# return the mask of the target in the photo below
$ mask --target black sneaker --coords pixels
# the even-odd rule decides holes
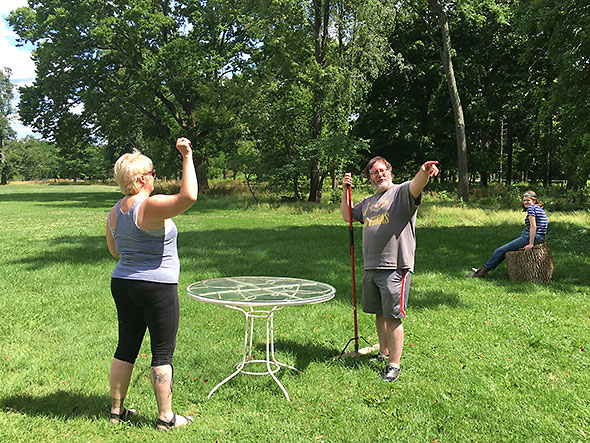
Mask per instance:
[[[401,374],[401,368],[399,368],[389,365],[387,365],[383,371],[381,373],[381,377],[384,381],[388,382],[392,382],[397,381],[399,377]]]
[[[379,353],[378,354],[373,356],[368,359],[368,361],[373,363],[374,361],[375,363],[388,362],[389,360],[389,356]]]

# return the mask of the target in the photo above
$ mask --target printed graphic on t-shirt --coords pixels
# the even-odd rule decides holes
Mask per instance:
[[[389,223],[389,212],[378,212],[389,206],[389,199],[382,199],[372,204],[367,206],[364,214],[365,223],[365,227],[369,226],[373,226],[385,224]],[[370,214],[378,213],[375,215],[370,215]]]

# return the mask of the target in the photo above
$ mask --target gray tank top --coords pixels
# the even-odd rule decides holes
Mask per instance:
[[[162,283],[178,283],[180,265],[177,250],[177,229],[172,219],[166,219],[164,227],[158,230],[152,231],[143,230],[137,226],[137,211],[145,199],[135,202],[127,213],[123,213],[120,208],[120,200],[116,205],[116,224],[114,230],[110,225],[110,216],[109,220],[109,226],[114,237],[116,250],[119,254],[119,260],[112,274],[113,278],[148,281]]]

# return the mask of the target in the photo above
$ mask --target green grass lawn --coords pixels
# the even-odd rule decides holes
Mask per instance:
[[[0,189],[0,367],[6,378],[0,386],[0,441],[145,441],[150,439],[184,441],[261,442],[414,441],[418,442],[587,441],[590,437],[590,371],[588,344],[590,333],[590,251],[589,212],[549,212],[550,242],[556,265],[553,281],[546,285],[508,281],[503,264],[484,280],[464,278],[466,271],[484,263],[495,247],[518,236],[525,218],[521,211],[466,208],[427,193],[418,214],[416,266],[409,302],[402,376],[397,383],[386,384],[377,377],[381,367],[362,358],[341,362],[332,360],[353,335],[352,302],[348,229],[335,205],[252,203],[248,196],[201,197],[191,210],[175,219],[179,232],[181,321],[174,364],[175,374],[174,407],[177,412],[195,416],[195,425],[163,435],[155,430],[156,406],[149,379],[149,335],[138,358],[126,404],[139,410],[138,419],[118,426],[109,426],[108,370],[117,340],[116,315],[108,284],[115,262],[108,253],[104,237],[107,210],[121,197],[116,188],[98,185],[8,185]],[[186,286],[196,280],[235,275],[289,276],[323,281],[337,289],[335,299],[322,304],[287,308],[275,315],[276,356],[300,371],[282,370],[277,375],[293,399],[289,403],[271,377],[237,376],[207,399],[211,387],[228,375],[240,357],[244,315],[226,308],[197,302],[186,296]],[[359,334],[376,343],[373,317],[359,312]],[[362,276],[361,227],[356,228],[357,283]],[[262,330],[257,330],[256,352],[263,354]]]

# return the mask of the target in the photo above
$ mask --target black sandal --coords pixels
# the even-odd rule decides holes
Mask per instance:
[[[159,430],[167,432],[174,428],[187,426],[193,423],[194,422],[194,418],[193,417],[181,416],[182,417],[187,421],[186,425],[178,426],[176,426],[176,422],[177,414],[173,412],[173,416],[171,420],[167,422],[163,420],[158,418],[156,427]],[[159,427],[161,426],[165,427],[163,428]]]
[[[119,413],[115,413],[111,412],[110,415],[110,420],[119,420],[116,422],[111,421],[112,424],[117,424],[118,422],[127,420],[131,417],[137,414],[136,410],[134,409],[129,409],[123,408],[121,412]]]

